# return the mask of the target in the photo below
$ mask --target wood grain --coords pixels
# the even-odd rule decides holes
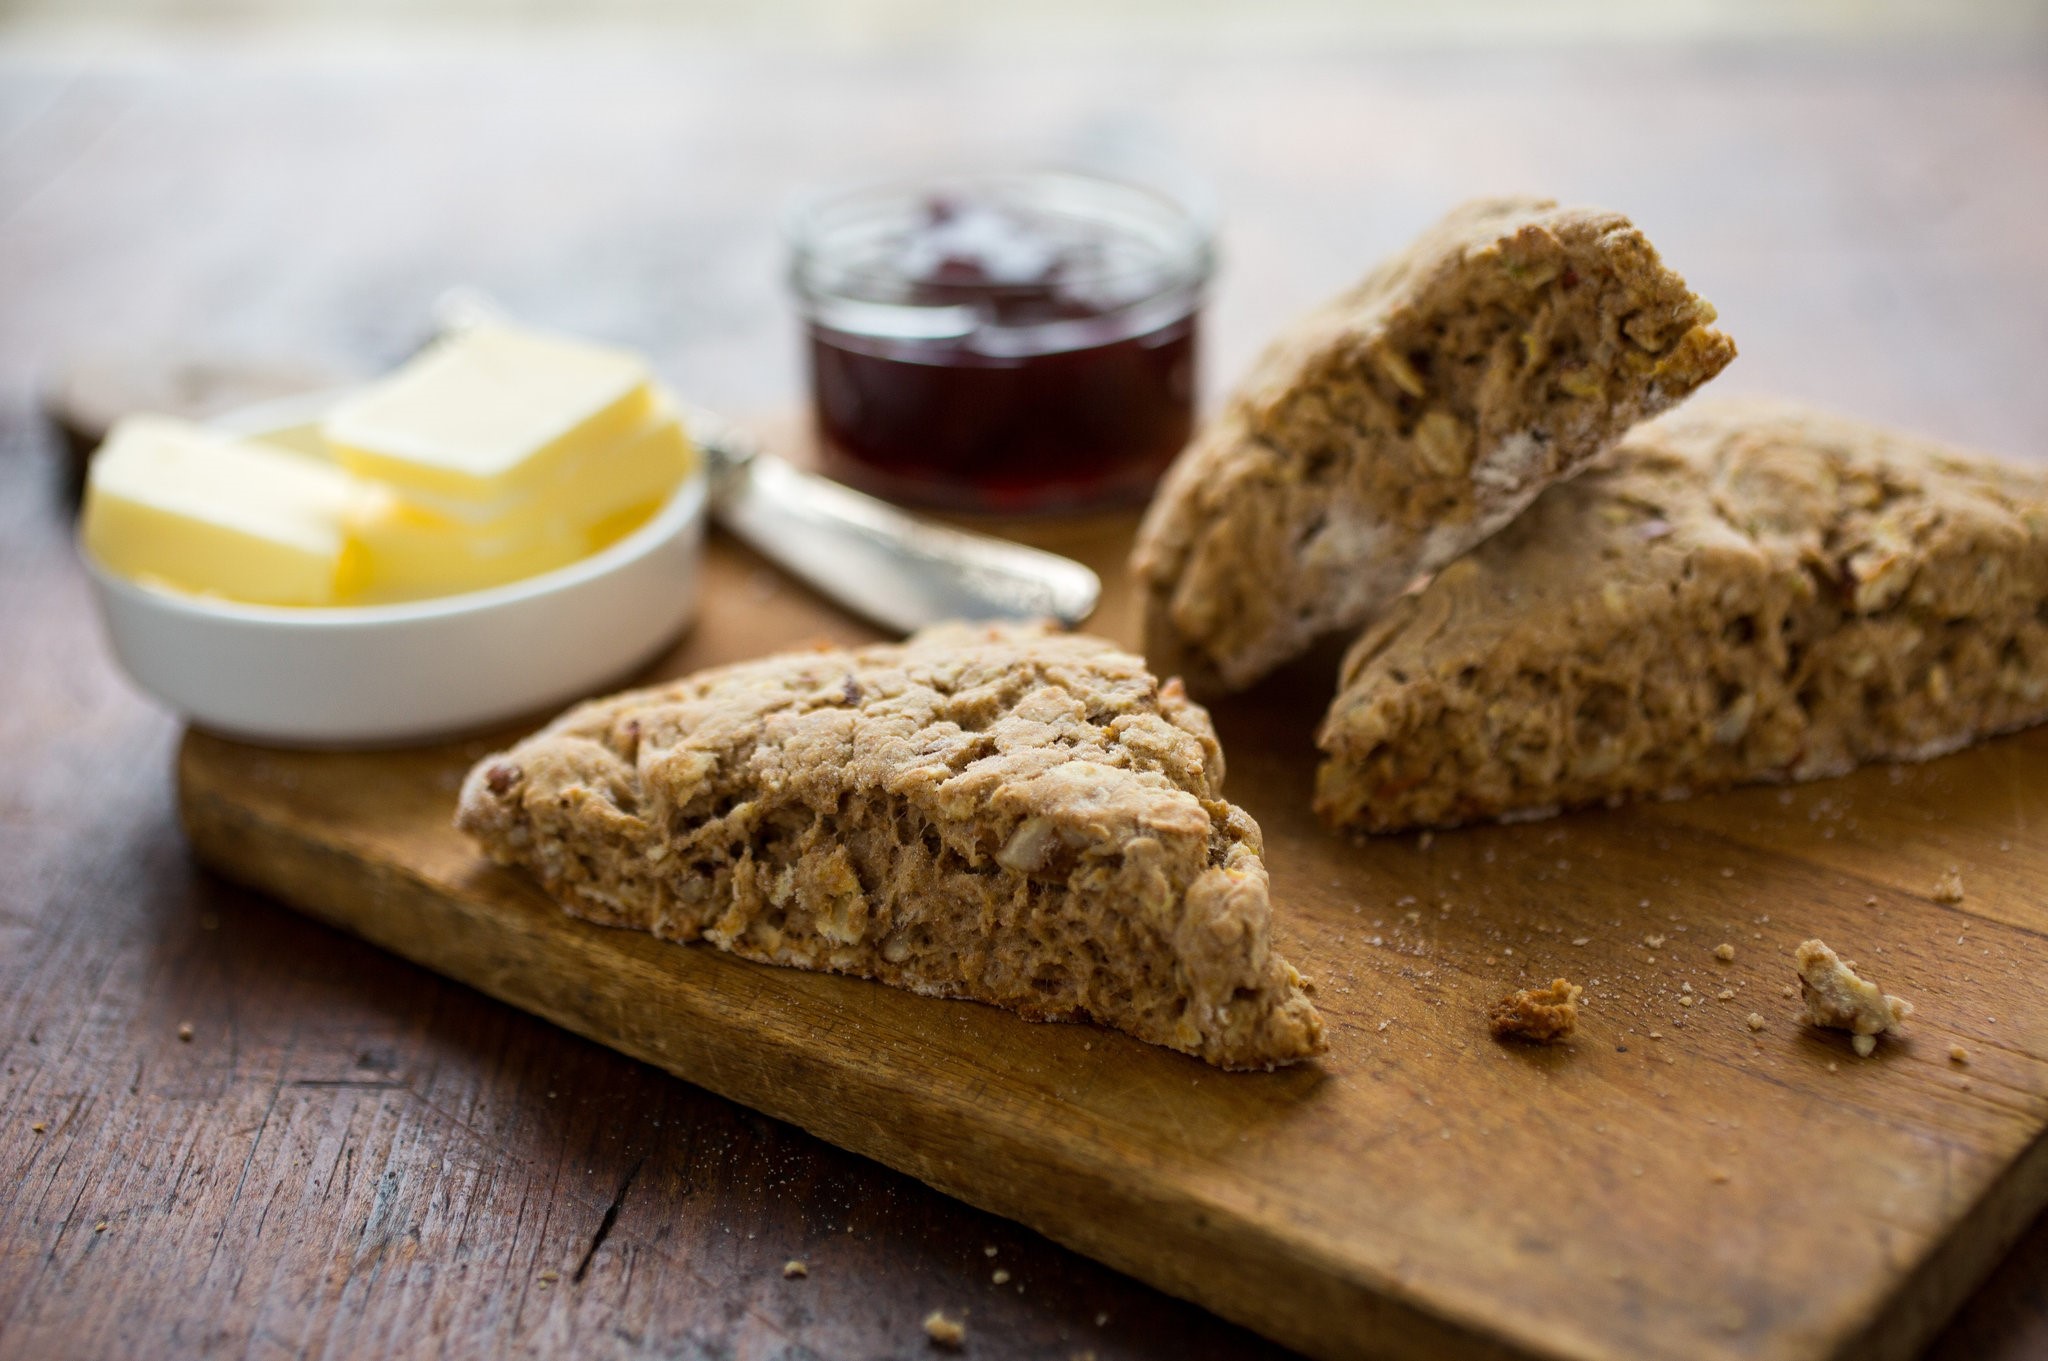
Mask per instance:
[[[565,39],[381,48],[214,44],[0,47],[0,791],[0,1355],[389,1354],[855,1357],[920,1355],[927,1309],[968,1310],[973,1357],[1277,1356],[1259,1340],[1017,1227],[357,942],[192,868],[170,801],[176,728],[122,683],[97,640],[70,547],[57,453],[30,405],[40,386],[85,352],[230,353],[374,372],[417,344],[435,293],[456,282],[484,286],[526,316],[647,348],[690,394],[729,412],[790,401],[801,386],[777,266],[778,217],[793,187],[999,153],[1044,156],[1171,145],[1213,182],[1226,213],[1207,372],[1227,378],[1274,328],[1464,194],[1526,188],[1629,209],[1722,312],[1744,354],[1719,384],[1793,395],[2021,455],[2048,450],[2039,223],[2048,219],[2048,96],[2037,51],[1601,47],[1367,51],[1317,43],[1246,45],[1177,20],[1174,42],[1136,52],[1078,43],[1036,50],[785,51],[763,44]],[[1939,1361],[2015,1361],[2048,1353],[2048,1221],[2042,1221],[1930,1350]],[[1655,1252],[1708,1254],[1711,1226],[1672,1222]],[[786,1255],[812,1260],[807,1282],[781,1280]],[[1015,1276],[996,1287],[985,1244]]]
[[[411,754],[291,755],[189,736],[180,759],[182,807],[195,851],[225,873],[441,972],[928,1182],[1318,1356],[1813,1357],[1914,1352],[2048,1197],[2048,999],[2033,982],[2048,966],[2048,910],[2031,888],[2048,872],[2048,731],[2019,736],[1929,767],[1872,769],[1842,781],[1415,839],[1348,842],[1317,827],[1308,812],[1312,725],[1330,674],[1319,658],[1216,713],[1231,765],[1229,789],[1264,825],[1284,951],[1317,980],[1333,1043],[1326,1062],[1272,1075],[1232,1077],[1089,1027],[1036,1027],[986,1007],[932,1001],[863,982],[766,968],[568,919],[519,874],[489,866],[448,824],[455,783],[489,740]],[[1790,947],[1811,934],[1830,939],[1919,1006],[1911,1041],[1859,1062],[1842,1038],[1804,1030],[1786,997]],[[844,631],[836,616],[794,593],[748,599],[745,562],[718,550],[708,572],[704,626],[661,669],[673,673]],[[1585,983],[1592,1017],[1577,1043],[1556,1052],[1502,1047],[1485,1037],[1486,1003],[1557,974]],[[1130,527],[1107,521],[1060,537],[1109,573],[1108,629],[1129,630],[1128,587],[1116,565]],[[1959,865],[1970,893],[1957,907],[1928,897],[1946,868]]]

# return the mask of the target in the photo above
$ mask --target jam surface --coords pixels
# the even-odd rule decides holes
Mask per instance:
[[[1197,288],[1176,279],[1142,240],[1120,235],[1115,224],[1032,212],[1028,205],[934,196],[863,265],[870,295],[854,306],[812,312],[807,348],[815,413],[828,472],[896,500],[961,509],[1020,514],[1142,500],[1191,433],[1195,390]]]

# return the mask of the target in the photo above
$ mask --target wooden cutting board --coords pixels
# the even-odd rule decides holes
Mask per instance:
[[[1902,1357],[1916,1351],[2048,1197],[2048,729],[1922,766],[1869,769],[1846,779],[1502,827],[1355,842],[1326,834],[1308,814],[1313,730],[1333,674],[1325,657],[1215,710],[1230,762],[1229,790],[1265,827],[1281,949],[1312,977],[1333,1038],[1327,1060],[1272,1075],[1231,1075],[1099,1029],[1033,1025],[997,1010],[770,967],[570,920],[519,875],[484,863],[448,824],[460,776],[495,740],[384,754],[287,754],[190,733],[180,755],[181,806],[196,854],[223,873],[446,975],[901,1170],[1319,1357]],[[728,541],[713,539],[701,622],[653,674],[665,675],[814,640],[872,636]],[[1802,1029],[1787,995],[1792,947],[1817,934],[1918,1007],[1908,1039],[1861,1061],[1841,1036]],[[1504,1047],[1487,1037],[1484,1008],[1507,991],[1561,974],[1585,985],[1589,1009],[1576,1042],[1559,1049]],[[1025,536],[1092,562],[1110,586],[1095,630],[1130,642],[1136,620],[1120,557],[1133,523],[1120,517]],[[1935,881],[1953,866],[1967,887],[1962,903],[1933,902]]]

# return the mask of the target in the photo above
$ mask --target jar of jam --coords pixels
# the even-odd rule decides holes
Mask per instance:
[[[1214,259],[1208,231],[1172,199],[1138,187],[1061,171],[955,177],[866,189],[820,203],[799,216],[794,227],[792,281],[806,328],[811,400],[826,472],[896,501],[947,509],[1011,514],[1074,510],[1141,501],[1192,433],[1198,313]]]

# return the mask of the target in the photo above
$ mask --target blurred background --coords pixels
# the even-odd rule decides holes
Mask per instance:
[[[697,400],[741,412],[788,406],[801,396],[795,327],[783,293],[780,224],[794,198],[819,186],[941,166],[1060,161],[1167,183],[1216,206],[1224,254],[1204,362],[1210,400],[1279,322],[1346,282],[1460,196],[1527,189],[1627,210],[1719,309],[1745,352],[1724,383],[1791,392],[1993,446],[2048,450],[2042,311],[1990,304],[2017,291],[2048,297],[2037,224],[2048,221],[2048,5],[2038,0],[1462,0],[1058,0],[1024,5],[933,0],[688,0],[7,0],[0,4],[0,376],[16,398],[88,352],[248,354],[355,373],[385,366],[419,341],[433,297],[453,283],[482,287],[530,319],[644,347]]]
[[[784,283],[783,223],[793,203],[825,186],[943,168],[1059,163],[1173,188],[1215,215],[1223,250],[1207,318],[1204,394],[1212,404],[1277,327],[1474,193],[1537,192],[1627,211],[1717,308],[1742,354],[1715,389],[1783,392],[1968,444],[2048,459],[2048,0],[0,0],[0,748],[11,770],[30,772],[0,797],[0,996],[35,1020],[6,1026],[9,1082],[74,1101],[94,1139],[260,1169],[216,1221],[174,1187],[146,1213],[203,1265],[91,1276],[31,1235],[12,1261],[73,1294],[13,1317],[82,1336],[96,1317],[158,1343],[251,1335],[288,1349],[409,1337],[419,1320],[487,1317],[507,1346],[565,1350],[567,1306],[524,1312],[521,1276],[569,1239],[605,1234],[639,1165],[683,1124],[712,1171],[677,1175],[631,1211],[658,1241],[591,1315],[686,1296],[649,1345],[705,1336],[704,1355],[806,1355],[807,1306],[766,1259],[739,1258],[725,1210],[758,1185],[761,1223],[822,1189],[879,1212],[851,1323],[818,1308],[818,1334],[901,1351],[911,1302],[931,1281],[984,1279],[983,1243],[1005,1242],[1003,1263],[1035,1252],[1030,1296],[976,1306],[976,1355],[1054,1355],[1055,1339],[1103,1340],[1103,1356],[1257,1354],[1250,1339],[1041,1243],[1013,1255],[1011,1229],[197,877],[182,843],[167,779],[178,727],[118,678],[92,626],[42,408],[172,400],[151,385],[197,359],[316,384],[391,367],[429,334],[435,300],[457,285],[485,290],[522,319],[645,350],[686,398],[780,431],[804,396],[799,331]],[[1946,1359],[2036,1355],[2047,1307],[2048,1222],[2039,1225],[1934,1354]],[[297,1200],[301,1149],[390,1128],[407,1197],[368,1174],[334,1200]],[[482,1113],[494,1180],[471,1239],[470,1205],[437,1219],[454,1126],[407,1084]],[[180,1015],[243,1017],[248,1056],[201,1045],[188,1066],[161,1061]],[[39,1226],[78,1209],[68,1177],[91,1176],[50,1157],[46,1189],[22,1193]],[[268,1223],[290,1246],[250,1262],[217,1248]],[[399,1226],[411,1204],[434,1225],[418,1258]],[[744,1260],[746,1276],[698,1291],[694,1272]]]

